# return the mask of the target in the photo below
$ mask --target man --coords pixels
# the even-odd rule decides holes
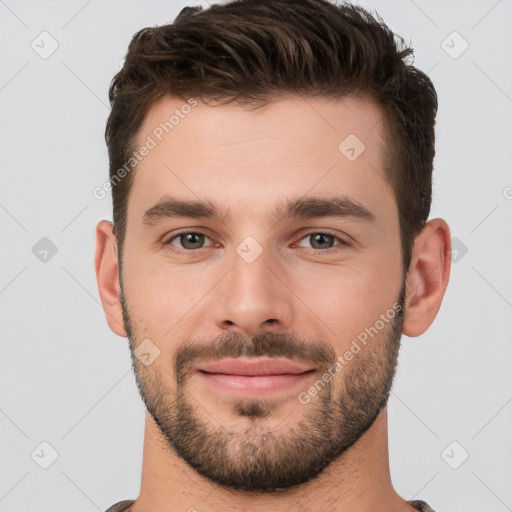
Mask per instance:
[[[115,76],[110,89],[111,111],[106,130],[113,201],[113,224],[104,220],[97,225],[95,264],[100,295],[110,329],[128,338],[138,387],[147,408],[141,488],[137,499],[117,502],[107,512],[234,511],[433,511],[424,501],[405,501],[393,488],[389,471],[386,406],[395,372],[402,332],[412,338],[426,332],[438,313],[448,282],[450,270],[450,231],[443,219],[429,220],[437,97],[429,77],[405,61],[410,53],[384,24],[359,7],[320,0],[241,0],[205,9],[185,8],[171,25],[143,29],[133,37],[122,70]]]

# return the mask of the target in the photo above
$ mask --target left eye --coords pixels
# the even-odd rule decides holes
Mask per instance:
[[[335,236],[328,233],[317,232],[315,233],[311,233],[302,238],[301,240],[309,239],[311,244],[312,248],[316,250],[327,250],[331,248],[336,245],[348,245],[343,240]],[[333,243],[336,241],[340,242],[337,244]],[[328,247],[325,246],[328,245]]]

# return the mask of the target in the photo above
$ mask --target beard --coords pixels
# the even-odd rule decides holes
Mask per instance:
[[[165,369],[166,365],[152,364],[146,367],[133,353],[143,339],[134,330],[122,289],[120,298],[137,386],[147,410],[158,427],[168,448],[206,479],[227,489],[256,493],[268,493],[290,488],[309,481],[319,476],[325,468],[338,459],[366,433],[388,401],[397,365],[405,304],[405,280],[397,302],[401,306],[392,319],[355,354],[353,358],[326,383],[320,378],[338,359],[331,345],[320,340],[304,340],[291,334],[266,331],[251,337],[250,341],[238,332],[232,332],[204,342],[184,343],[178,347],[174,357],[174,375]],[[318,379],[324,387],[305,406],[303,418],[287,429],[265,426],[264,419],[270,416],[277,403],[269,399],[233,399],[229,402],[234,416],[249,421],[249,426],[243,430],[223,425],[215,419],[215,410],[207,411],[207,404],[201,404],[187,390],[187,372],[199,359],[211,361],[239,356],[254,357],[279,357],[313,362],[318,369]]]

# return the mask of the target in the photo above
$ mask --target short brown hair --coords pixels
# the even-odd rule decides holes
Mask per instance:
[[[285,95],[312,97],[342,98],[353,93],[373,99],[383,110],[386,141],[386,177],[394,189],[399,215],[403,270],[408,271],[414,239],[427,221],[431,206],[433,161],[435,152],[434,126],[437,109],[437,95],[431,80],[407,60],[414,53],[379,17],[358,6],[346,3],[336,5],[326,0],[238,0],[223,4],[216,4],[204,10],[200,7],[185,7],[171,24],[145,28],[136,33],[131,40],[123,67],[114,77],[110,85],[109,96],[112,109],[107,122],[105,136],[107,142],[112,190],[114,231],[118,245],[120,265],[126,229],[127,201],[133,179],[133,172],[114,183],[115,174],[130,158],[135,148],[137,134],[150,107],[165,95],[183,99],[194,97],[205,101],[263,105]]]

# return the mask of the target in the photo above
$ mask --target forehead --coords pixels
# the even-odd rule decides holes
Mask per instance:
[[[371,100],[355,97],[340,99],[291,97],[273,102],[259,108],[237,104],[211,106],[194,99],[187,101],[166,96],[151,107],[138,133],[136,148],[151,147],[137,165],[129,198],[130,208],[140,218],[145,210],[165,195],[194,199],[210,200],[225,209],[243,206],[254,213],[273,210],[278,198],[303,196],[310,191],[316,194],[331,194],[336,191],[378,211],[393,208],[394,194],[385,177],[384,166],[383,114],[380,108]]]

